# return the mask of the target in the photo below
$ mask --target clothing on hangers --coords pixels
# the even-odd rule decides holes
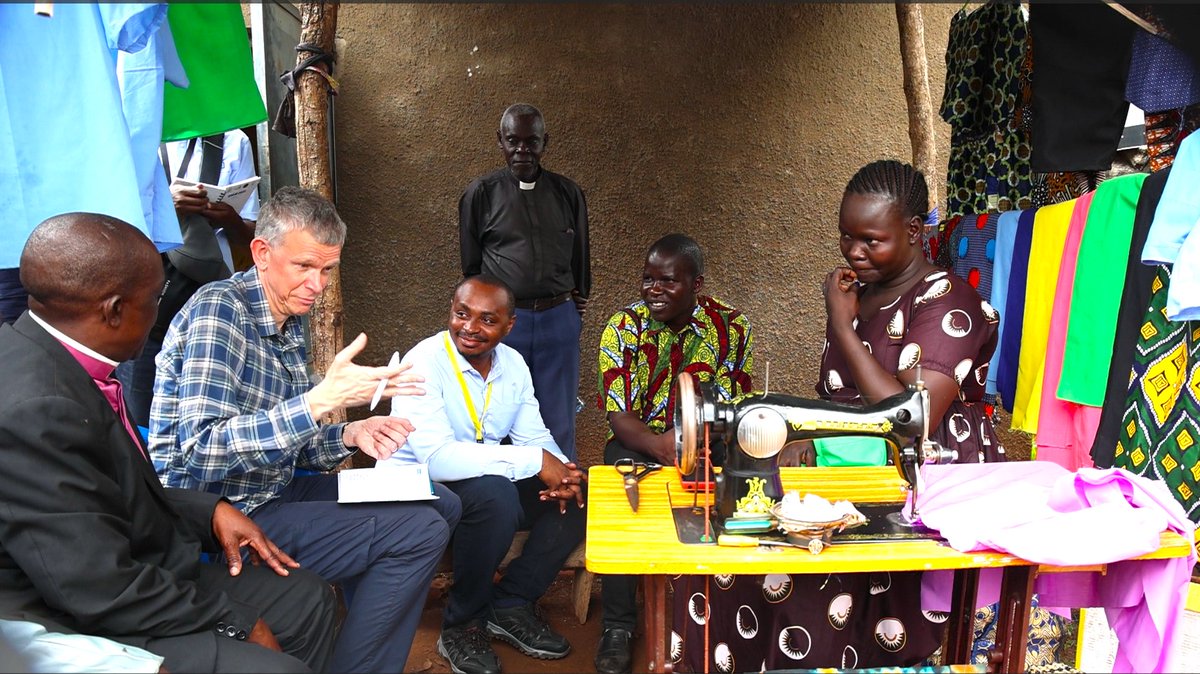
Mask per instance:
[[[994,399],[998,392],[998,375],[1001,346],[1004,342],[1004,331],[1009,318],[1006,314],[1010,272],[1013,262],[1013,257],[1019,219],[1027,211],[1010,211],[1000,215],[997,222],[995,253],[991,291],[987,301],[1001,314],[997,332],[997,348],[990,362],[987,377],[986,394]]]
[[[951,127],[951,144],[947,178],[947,216],[1027,208],[1030,190],[1029,147],[1027,134],[1020,130],[1016,120],[1021,98],[1020,68],[1024,60],[1026,41],[1026,23],[1018,4],[990,2],[968,13],[961,11],[952,17],[946,53],[946,80],[939,114]]]
[[[1040,406],[1040,394],[1044,379],[1044,370],[1050,313],[1055,293],[1055,285],[1062,258],[1068,228],[1073,212],[1079,204],[1078,199],[1037,209],[1029,253],[1027,281],[1025,291],[1023,325],[1018,358],[1016,386],[1011,424],[1012,429],[1036,433]]]
[[[1195,189],[1200,182],[1200,135],[1192,134],[1181,143],[1174,162],[1172,173],[1166,184],[1161,202],[1153,220],[1142,255],[1143,264],[1174,264],[1171,287],[1165,306],[1168,318],[1175,321],[1200,319],[1200,190]]]
[[[1091,455],[1096,466],[1110,468],[1113,464],[1115,449],[1124,432],[1122,424],[1127,394],[1134,383],[1132,372],[1135,350],[1152,292],[1152,285],[1157,269],[1141,263],[1141,252],[1171,168],[1151,174],[1144,180],[1137,202],[1126,264],[1125,280],[1122,290],[1099,425],[1092,446]]]
[[[1072,298],[1071,288],[1074,284],[1080,244],[1084,236],[1095,192],[1080,197],[1071,213],[1062,250],[1057,276],[1056,287],[1051,303],[1046,334],[1047,338],[1043,368],[1043,386],[1032,394],[1039,395],[1036,439],[1037,459],[1053,462],[1069,470],[1092,466],[1085,450],[1077,452],[1069,428],[1055,422],[1063,416],[1056,395],[1063,369],[1063,356]],[[1091,437],[1086,444],[1090,449]]]
[[[1128,104],[1124,98],[1132,35],[1136,27],[1126,19],[1096,3],[1090,4],[1033,3],[1030,7],[1030,29],[1035,51],[1035,72],[1032,83],[1032,170],[1045,173],[1086,170],[1104,171],[1110,169],[1124,125]]]
[[[1004,407],[1012,413],[1016,396],[1017,376],[1024,324],[1024,312],[1030,252],[1036,215],[1036,210],[1023,210],[1019,218],[1013,248],[1005,308],[999,309],[1004,327],[1003,340],[1000,345],[1000,356],[997,369],[997,389]]]
[[[1137,208],[1147,174],[1139,173],[1114,178],[1103,183],[1096,190],[1081,243],[1072,290],[1071,308],[1063,358],[1063,373],[1056,394],[1060,400],[1098,408],[1103,405],[1107,378],[1114,353],[1113,345],[1122,293],[1126,282],[1125,263],[1129,258]]]

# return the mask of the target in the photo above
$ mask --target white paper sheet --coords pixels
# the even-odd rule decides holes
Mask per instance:
[[[386,471],[371,468],[342,470],[338,474],[338,503],[350,503],[431,500],[438,498],[434,493],[426,464],[410,464],[396,467]]]

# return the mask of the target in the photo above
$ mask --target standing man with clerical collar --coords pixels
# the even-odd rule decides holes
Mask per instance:
[[[451,588],[437,647],[456,673],[487,674],[500,672],[500,663],[488,640],[499,637],[533,658],[552,659],[564,658],[571,649],[567,640],[548,626],[535,606],[586,533],[582,472],[562,454],[541,418],[528,367],[517,352],[500,342],[514,326],[513,295],[503,282],[487,273],[464,279],[454,291],[447,328],[415,345],[403,358],[424,381],[426,395],[393,398],[392,415],[410,419],[414,427],[405,444],[391,459],[376,464],[378,471],[409,463],[428,463],[430,478],[443,484],[461,498],[462,516],[452,538],[454,584]],[[492,580],[518,529],[531,531],[521,555],[511,562],[498,584]]]
[[[502,280],[516,296],[516,324],[503,342],[518,351],[529,367],[541,413],[558,446],[569,460],[576,460],[575,419],[579,380],[579,345],[581,322],[591,287],[587,205],[582,190],[570,179],[544,169],[539,163],[550,141],[541,112],[529,104],[514,104],[503,112],[496,140],[507,166],[471,182],[459,202],[460,245],[463,276],[468,278],[484,271]]]
[[[703,254],[697,242],[683,234],[670,234],[654,242],[647,253],[641,279],[641,300],[612,315],[602,333],[599,349],[600,407],[606,412],[610,430],[604,456],[606,465],[623,458],[672,465],[675,458],[673,424],[677,376],[686,375],[713,386],[718,397],[723,400],[747,393],[751,390],[752,338],[750,322],[740,311],[711,296],[700,294],[704,284]],[[636,576],[606,575],[602,577],[603,633],[594,662],[600,674],[619,674],[630,671],[632,635],[636,620]]]

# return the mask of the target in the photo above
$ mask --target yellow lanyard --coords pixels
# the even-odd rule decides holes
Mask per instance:
[[[482,417],[486,412],[490,402],[490,395],[492,387],[492,382],[488,383],[485,390],[485,399],[482,413],[477,415],[466,381],[463,375],[450,340],[449,332],[445,335],[445,346],[453,368],[457,376],[462,392],[466,407],[475,428],[475,442],[483,443],[483,434]]]

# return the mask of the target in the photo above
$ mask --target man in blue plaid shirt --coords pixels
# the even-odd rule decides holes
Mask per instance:
[[[413,426],[400,417],[376,416],[346,424],[321,424],[319,418],[337,408],[369,402],[381,378],[389,380],[384,395],[421,395],[420,378],[404,373],[408,366],[366,367],[351,362],[367,343],[363,334],[337,355],[321,382],[313,386],[307,370],[301,318],[319,297],[339,261],[347,229],[331,203],[313,191],[284,187],[262,208],[251,248],[255,267],[199,289],[172,321],[159,353],[150,422],[150,448],[155,467],[164,485],[219,493],[248,515],[300,564],[345,588],[350,605],[329,666],[330,671],[368,672],[403,669],[435,568],[461,512],[458,496],[439,485],[436,509],[426,503],[338,504],[336,475],[295,476],[296,468],[327,472],[358,449],[378,460],[390,457],[405,441]]]

